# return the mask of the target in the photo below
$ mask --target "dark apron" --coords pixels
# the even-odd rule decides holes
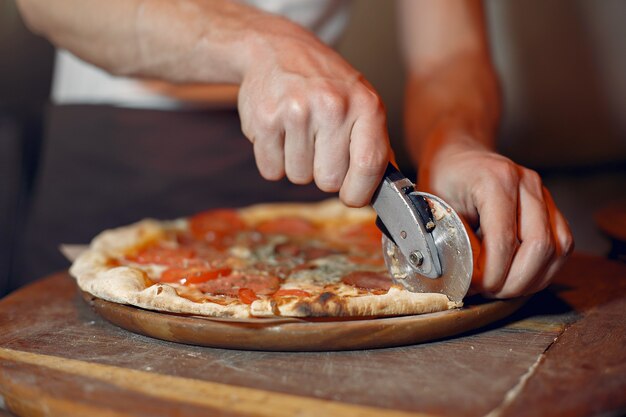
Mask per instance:
[[[87,243],[101,230],[131,223],[146,217],[170,219],[217,207],[234,207],[263,202],[282,201],[314,201],[330,196],[311,186],[296,186],[285,181],[270,182],[263,179],[257,171],[251,145],[241,133],[237,111],[165,111],[126,109],[103,106],[55,106],[49,110],[42,162],[30,212],[19,243],[10,287],[15,287],[55,271],[67,268],[69,264],[57,249],[61,243]]]

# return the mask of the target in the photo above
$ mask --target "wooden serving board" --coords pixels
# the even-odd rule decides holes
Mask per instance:
[[[132,332],[155,338],[174,342],[211,347],[248,350],[275,351],[332,351],[366,349],[410,345],[444,338],[467,332],[505,318],[520,308],[530,297],[524,297],[507,300],[489,301],[476,297],[471,297],[463,308],[428,314],[374,319],[306,320],[298,319],[245,321],[212,319],[192,316],[151,311],[132,306],[112,303],[83,292],[83,297],[99,315],[116,325]]]
[[[65,273],[55,274],[23,288],[0,301],[0,406],[22,417],[59,416],[63,417],[200,416],[373,416],[485,416],[518,417],[531,415],[554,416],[624,415],[626,408],[626,265],[577,254],[569,260],[548,289],[532,297],[518,312],[494,325],[453,338],[403,347],[335,352],[271,352],[208,348],[163,341],[126,331],[100,318],[77,291],[75,281]]]

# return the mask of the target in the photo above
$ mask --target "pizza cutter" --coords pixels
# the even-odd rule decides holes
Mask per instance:
[[[412,292],[432,292],[446,294],[451,301],[461,301],[469,290],[473,268],[473,260],[469,237],[460,217],[449,205],[437,196],[415,190],[415,185],[391,164],[389,163],[384,176],[372,200],[371,204],[378,216],[376,223],[383,233],[382,243],[384,259],[394,281]]]

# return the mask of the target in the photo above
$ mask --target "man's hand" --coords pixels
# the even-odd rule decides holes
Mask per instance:
[[[239,110],[243,132],[253,144],[257,165],[262,176],[269,180],[277,180],[285,176],[293,183],[304,184],[314,181],[321,190],[329,192],[339,191],[340,199],[349,206],[362,206],[368,204],[383,174],[390,152],[384,109],[377,94],[362,76],[334,51],[300,27],[283,19],[272,17],[273,21],[260,21],[258,38],[250,40],[249,47],[254,58],[244,74],[239,95]]]
[[[473,282],[473,289],[494,297],[505,298],[533,293],[545,288],[573,248],[573,239],[568,224],[557,208],[537,173],[516,164],[508,159],[472,142],[470,138],[445,138],[446,135],[463,135],[459,132],[446,132],[438,131],[431,145],[438,148],[421,164],[418,189],[434,193],[448,202],[466,219],[473,230],[477,230],[480,244]]]
[[[439,195],[461,214],[476,233],[471,236],[477,245],[475,251],[474,289],[494,297],[506,298],[535,292],[545,287],[573,247],[573,239],[568,226],[537,174],[493,152],[501,105],[497,79],[490,57],[482,2],[478,0],[402,0],[400,11],[404,54],[408,69],[406,112],[407,147],[419,169],[419,189]]]
[[[390,153],[384,110],[378,95],[362,76],[335,52],[302,27],[283,18],[240,3],[227,0],[204,1],[200,0],[173,1],[165,0],[105,0],[85,2],[80,0],[60,0],[54,3],[44,0],[19,0],[20,7],[30,27],[83,59],[118,75],[145,77],[179,83],[240,84],[239,107],[243,132],[251,140],[260,172],[267,179],[276,180],[286,175],[293,183],[302,184],[314,181],[323,191],[340,192],[340,199],[349,206],[362,206],[368,204],[383,174]]]

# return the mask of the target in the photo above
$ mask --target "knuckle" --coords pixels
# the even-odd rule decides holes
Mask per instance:
[[[541,279],[540,283],[534,288],[534,292],[538,292],[544,289],[549,286],[552,282],[558,269],[554,268],[550,268],[546,273]]]
[[[289,180],[291,182],[298,185],[304,185],[309,184],[312,180],[313,179],[311,174],[304,172],[287,172],[287,177]]]
[[[504,259],[509,259],[515,251],[518,245],[519,245],[517,237],[513,231],[508,231],[503,233],[497,241],[493,243],[493,252],[497,254]]]
[[[348,195],[348,196],[340,194],[340,200],[348,207],[358,208],[361,207],[365,206],[368,202],[367,200],[362,197],[361,197],[354,195]]]
[[[331,87],[326,87],[320,92],[319,97],[319,102],[322,110],[328,114],[337,117],[342,117],[346,115],[348,107],[347,98],[340,92],[336,89]]]
[[[359,105],[371,113],[376,113],[384,111],[384,106],[380,97],[377,93],[367,88],[363,87],[364,88],[359,89],[357,93]]]
[[[293,125],[300,125],[305,124],[309,116],[308,105],[305,98],[298,96],[292,96],[285,101],[284,114],[286,121]]]
[[[259,137],[272,136],[278,131],[278,119],[275,112],[267,111],[269,112],[263,112],[258,115],[256,125],[256,130],[260,133]]]
[[[501,250],[504,252],[511,253],[515,251],[519,243],[517,236],[514,230],[511,230],[507,233],[503,233],[502,246]]]
[[[500,291],[502,287],[503,281],[503,277],[499,276],[495,276],[490,278],[486,276],[482,284],[483,290],[483,291],[494,294],[494,295]]]
[[[562,256],[568,256],[573,252],[575,245],[575,243],[572,235],[568,234],[563,240],[562,245]]]
[[[355,168],[361,175],[372,176],[378,175],[383,172],[388,160],[388,156],[386,151],[377,150],[373,150],[369,152],[365,152],[359,155],[355,156],[354,161]]]
[[[276,142],[274,135],[258,134],[253,137],[254,141],[255,152],[264,160],[271,160],[270,154],[275,151]]]
[[[533,293],[537,293],[543,290],[548,287],[551,283],[552,281],[552,277],[549,278],[551,279],[547,279],[542,282],[539,286],[535,288],[531,291],[529,291],[520,295],[532,295]]]
[[[494,174],[493,179],[498,180],[507,188],[512,187],[516,187],[519,182],[519,174],[517,169],[515,165],[507,161],[499,162],[496,167],[494,167],[492,174]]]
[[[275,167],[267,165],[268,166],[259,166],[259,171],[262,177],[267,180],[272,181],[277,181],[283,178],[285,174],[283,169],[279,167]]]
[[[517,297],[522,295],[524,291],[520,288],[512,288],[514,289],[509,289],[501,291],[496,294],[495,293],[496,298],[501,299],[505,299]]]
[[[315,177],[315,183],[319,189],[325,192],[336,192],[340,190],[342,182],[338,175],[328,174],[317,174]]]
[[[492,289],[491,292],[496,298],[509,298],[518,296],[527,291],[529,285],[532,281],[533,277],[523,276],[518,273],[510,273],[506,277],[502,276],[499,284]]]
[[[540,193],[541,193],[542,189],[542,181],[541,177],[536,171],[529,169],[524,169],[524,170],[523,174],[526,179],[530,185],[534,189]]]
[[[545,234],[543,236],[534,238],[529,242],[530,248],[534,255],[539,259],[549,259],[553,257],[556,251],[556,247],[554,241],[549,235]]]

